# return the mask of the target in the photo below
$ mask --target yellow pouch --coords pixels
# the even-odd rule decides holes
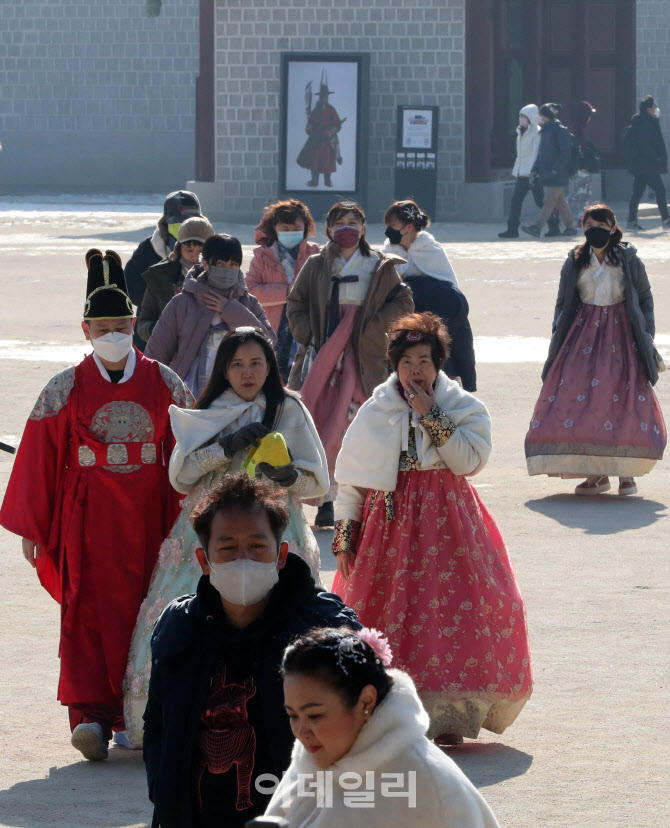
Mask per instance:
[[[292,462],[285,439],[281,433],[277,432],[272,432],[262,438],[258,446],[252,446],[241,466],[241,470],[246,472],[251,478],[255,477],[256,466],[261,463],[265,462],[274,467],[283,466]]]

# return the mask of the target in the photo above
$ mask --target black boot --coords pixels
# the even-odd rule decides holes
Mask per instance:
[[[519,238],[518,229],[510,227],[506,231],[498,233],[498,237],[504,239]]]
[[[552,215],[548,221],[548,229],[546,233],[545,232],[545,237],[554,237],[561,236],[560,225],[559,221],[556,217]]]
[[[329,501],[322,504],[318,509],[314,524],[316,527],[325,528],[334,526],[334,506],[332,501]]]

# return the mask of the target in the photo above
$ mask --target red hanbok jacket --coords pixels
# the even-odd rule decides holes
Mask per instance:
[[[167,410],[172,403],[184,408],[193,404],[190,393],[173,371],[136,351],[136,367],[131,379],[116,385],[103,378],[92,356],[56,375],[42,391],[26,425],[0,513],[0,524],[11,532],[43,545],[36,569],[42,584],[61,605],[61,675],[58,695],[63,704],[92,701],[118,705],[130,640],[141,602],[145,596],[161,543],[177,516],[179,497],[169,484],[167,467],[174,443]]]

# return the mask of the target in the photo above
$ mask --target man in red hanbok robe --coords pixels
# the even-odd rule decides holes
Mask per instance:
[[[61,604],[60,673],[58,697],[69,709],[73,745],[88,759],[105,759],[112,728],[122,732],[122,684],[132,632],[161,544],[177,515],[178,497],[169,485],[167,465],[173,445],[168,413],[171,402],[183,408],[193,403],[190,393],[172,370],[146,357],[132,346],[133,314],[118,254],[93,250],[87,254],[88,282],[83,328],[95,351],[81,362],[58,373],[42,391],[28,420],[0,512],[0,525],[22,537],[23,552],[49,593]]]

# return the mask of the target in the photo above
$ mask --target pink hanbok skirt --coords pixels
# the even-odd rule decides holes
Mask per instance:
[[[347,581],[337,575],[332,589],[357,613],[362,624],[385,632],[393,651],[393,665],[411,674],[430,717],[429,738],[450,732],[475,739],[481,727],[501,734],[516,718],[532,692],[532,677],[525,609],[509,554],[498,526],[467,479],[446,469],[399,472],[393,499],[395,518],[388,520],[384,492],[368,492],[355,565]]]
[[[352,335],[356,320],[361,308],[356,305],[341,305],[340,323],[317,355],[301,390],[302,399],[312,416],[325,449],[329,471],[332,480],[337,456],[345,433],[360,407],[366,399],[360,377],[358,364],[352,343]]]
[[[661,409],[635,345],[625,302],[609,306],[581,305],[559,353],[548,373],[534,411],[525,444],[528,471],[530,475],[543,474],[567,477],[584,477],[592,474],[634,477],[648,473],[662,456],[666,443],[666,430]]]

